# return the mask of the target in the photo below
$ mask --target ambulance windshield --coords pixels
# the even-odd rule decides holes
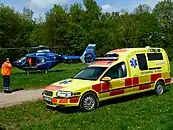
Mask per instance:
[[[108,67],[88,67],[82,70],[73,77],[74,79],[78,79],[91,80],[97,80],[107,68]]]

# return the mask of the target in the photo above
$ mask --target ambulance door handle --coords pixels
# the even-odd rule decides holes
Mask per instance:
[[[124,80],[120,80],[120,83],[124,83]]]

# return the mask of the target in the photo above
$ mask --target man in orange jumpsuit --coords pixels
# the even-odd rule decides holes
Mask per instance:
[[[6,61],[2,64],[1,73],[3,77],[3,81],[4,93],[9,93],[10,91],[9,92],[10,80],[11,70],[12,66],[9,60],[9,58],[6,58]]]

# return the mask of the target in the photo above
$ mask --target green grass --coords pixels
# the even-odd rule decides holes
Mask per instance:
[[[72,76],[81,69],[81,68],[87,66],[84,64],[79,63],[81,64],[59,64],[49,72],[47,74],[43,72],[41,73],[32,73],[29,75],[25,74],[27,73],[23,71],[15,68],[12,69],[11,81],[11,85],[10,88],[13,89],[17,89],[21,88],[28,89],[44,88],[45,86],[57,81],[60,80],[71,77]],[[3,89],[3,87],[0,87],[0,91],[4,90]],[[2,80],[0,80],[0,84],[2,85]]]
[[[163,95],[159,96],[155,96],[153,93],[149,92],[132,96],[125,97],[107,101],[102,103],[101,104],[100,108],[94,110],[90,112],[85,113],[79,112],[77,108],[52,109],[46,107],[46,105],[41,101],[24,103],[24,104],[8,108],[0,109],[0,125],[9,129],[20,129],[25,130],[29,129],[40,130],[50,130],[54,129],[58,130],[65,129],[74,130],[78,129],[85,130],[99,130],[103,129],[110,130],[134,130],[138,129],[143,130],[171,130],[173,127],[173,84],[166,89],[167,90]],[[63,75],[68,77],[73,74],[72,73],[84,65],[80,64],[76,65],[72,64],[67,66],[63,65],[60,67],[66,67],[68,74]],[[64,77],[60,75],[66,72],[57,72],[58,74],[52,72],[52,76],[55,75],[58,77]],[[35,78],[35,75],[30,76]],[[53,81],[54,79],[50,79]],[[73,69],[69,68],[72,67]],[[49,84],[48,82],[45,83]]]
[[[0,109],[0,121],[5,127],[13,129],[17,129],[17,128],[25,130],[30,129],[40,129],[44,130],[57,129],[87,129],[85,130],[92,129],[90,130],[110,129],[114,130],[119,129],[146,129],[170,130],[173,126],[173,95],[173,86],[170,86],[168,90],[164,95],[160,96],[151,95],[151,93],[142,94],[138,95],[133,98],[130,97],[117,100],[110,100],[112,101],[102,103],[100,108],[96,109],[91,112],[85,113],[80,112],[76,112],[77,108],[72,108],[58,109],[54,110],[52,109],[48,109],[42,101],[32,102],[10,108]]]

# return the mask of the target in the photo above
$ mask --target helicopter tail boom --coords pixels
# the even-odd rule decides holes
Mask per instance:
[[[72,56],[62,55],[61,58],[63,60],[76,60],[80,59],[83,63],[88,63],[86,64],[93,62],[95,60],[96,56],[94,52],[94,51],[96,44],[89,44],[82,55],[83,56]]]

